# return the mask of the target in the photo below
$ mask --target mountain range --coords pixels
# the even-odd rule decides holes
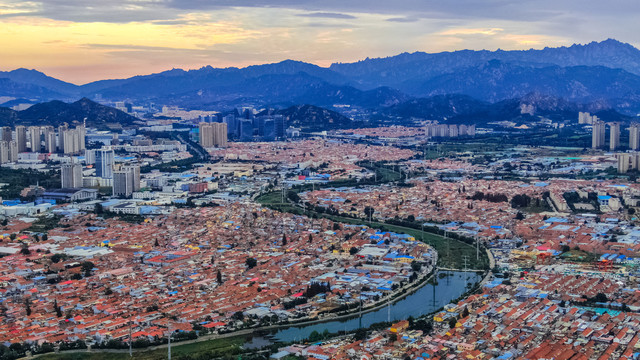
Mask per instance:
[[[15,111],[4,107],[0,107],[0,126],[31,125],[35,125],[39,126],[46,125],[58,126],[65,123],[78,125],[85,121],[92,126],[100,128],[107,128],[111,126],[132,126],[138,119],[117,109],[96,103],[86,98],[83,98],[73,103],[67,103],[57,100],[36,104],[25,110],[19,111]]]
[[[494,109],[524,101],[539,102],[540,114],[560,114],[585,109],[634,116],[640,112],[640,51],[629,44],[609,39],[582,45],[521,51],[478,51],[466,50],[437,53],[405,53],[386,58],[368,59],[352,63],[336,63],[326,68],[298,61],[286,60],[278,63],[236,68],[214,68],[209,66],[194,70],[174,69],[160,73],[115,80],[102,80],[79,86],[56,79],[34,70],[20,69],[0,73],[0,97],[25,99],[33,103],[54,100],[74,101],[83,97],[113,101],[127,101],[137,104],[151,103],[180,106],[188,109],[225,110],[238,106],[274,107],[283,108],[305,104],[327,107],[339,104],[371,110],[375,114],[388,116],[421,117],[438,115],[449,118],[472,114],[493,113],[486,108]]]

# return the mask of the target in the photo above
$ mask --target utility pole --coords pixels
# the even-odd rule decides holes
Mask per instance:
[[[444,235],[445,233],[445,239],[447,246],[447,255],[449,259],[451,257],[450,248],[450,241],[449,241],[447,236],[447,232],[445,230]]]
[[[360,305],[359,322],[359,329],[363,328],[362,327],[362,295],[360,295]]]
[[[463,258],[464,264],[464,271],[466,272],[468,269],[468,256],[465,255]]]
[[[172,334],[171,325],[169,322],[168,328],[169,332],[168,337],[168,360],[171,360],[171,336]]]
[[[435,311],[436,309],[436,289],[438,281],[437,282],[437,277],[436,277],[433,285],[432,286],[433,291],[432,298],[432,311]],[[438,271],[437,270],[434,274],[434,276],[438,275]]]
[[[130,318],[129,323],[129,354],[131,358],[132,356],[132,323],[131,325],[132,321]]]
[[[390,320],[390,309],[391,301],[390,299],[388,303],[388,308],[387,321],[388,323],[392,322]]]

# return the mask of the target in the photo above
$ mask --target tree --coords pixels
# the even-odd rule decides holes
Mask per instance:
[[[511,200],[511,206],[514,208],[522,208],[527,207],[530,205],[531,199],[528,195],[521,195],[519,194],[514,196]]]
[[[596,294],[596,295],[593,299],[595,302],[606,303],[608,300],[607,296],[603,293],[600,292]]]
[[[57,299],[55,299],[54,302],[54,311],[56,312],[56,316],[58,317],[62,317],[63,313],[62,315],[61,307],[59,305],[58,307]]]
[[[92,262],[88,261],[86,261],[81,264],[81,268],[84,273],[84,276],[87,277],[91,276],[91,272],[92,270],[95,266]]]
[[[219,269],[217,272],[217,282],[220,284],[224,283],[223,282],[222,275]]]
[[[294,191],[289,191],[287,194],[288,199],[295,203],[299,203],[301,199],[298,194]]]
[[[320,333],[318,331],[314,330],[309,336],[308,338],[309,342],[316,342],[322,339],[322,337]]]
[[[359,251],[358,248],[354,247],[351,247],[349,251],[350,255],[354,255]]]
[[[364,209],[364,213],[368,218],[372,218],[375,211],[373,207],[367,206]]]
[[[283,234],[282,239],[282,245],[283,247],[287,245],[287,241],[286,234]]]
[[[393,343],[397,341],[397,334],[393,333],[391,333],[389,337],[389,341]]]
[[[469,316],[469,312],[468,307],[465,307],[465,309],[463,311],[461,315],[462,315],[462,318],[465,318]]]
[[[451,329],[455,328],[455,327],[457,323],[457,319],[455,317],[451,317],[453,318],[450,318],[448,322],[449,326]]]
[[[415,260],[411,262],[411,267],[414,272],[418,272],[420,271],[422,266],[421,263],[417,262]]]
[[[25,300],[25,305],[26,315],[29,316],[30,316],[32,311],[31,312],[30,301],[28,300],[29,299]]]
[[[54,263],[57,263],[63,258],[61,254],[55,254],[51,257],[51,261]]]
[[[25,243],[23,243],[21,248],[20,253],[24,255],[29,255],[30,253],[30,251],[28,245]]]
[[[356,341],[360,341],[366,339],[367,335],[367,330],[363,328],[358,328],[355,333],[354,338]]]
[[[313,238],[311,234],[309,234],[308,239],[308,243],[312,243],[313,242]]]
[[[232,319],[239,320],[243,320],[244,318],[244,314],[242,313],[244,312],[238,311],[232,315]]]
[[[250,269],[256,266],[257,264],[257,260],[254,258],[247,258],[246,260],[246,264],[248,267]]]
[[[55,351],[55,350],[54,346],[51,343],[45,342],[39,347],[38,352],[39,353],[47,353]]]
[[[522,212],[518,211],[515,217],[516,220],[524,220],[525,218],[524,214]]]
[[[304,295],[304,296],[308,298],[311,298],[318,294],[324,293],[331,292],[331,288],[329,283],[314,282],[307,286],[306,292],[305,290]]]

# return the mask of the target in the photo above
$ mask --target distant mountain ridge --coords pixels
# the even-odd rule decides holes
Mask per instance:
[[[500,50],[494,51],[482,50],[478,51],[470,50],[461,50],[452,52],[430,53],[421,52],[405,53],[390,57],[364,60],[352,63],[334,63],[328,68],[357,81],[368,87],[375,87],[385,85],[401,89],[401,84],[420,78],[431,77],[451,73],[460,69],[476,67],[492,60],[523,66],[544,67],[555,65],[562,67],[575,66],[603,66],[611,68],[618,68],[640,76],[640,51],[631,45],[611,39],[600,42],[593,42],[583,45],[575,44],[569,47],[546,48],[539,50],[512,50],[508,51]]]
[[[103,100],[175,105],[190,109],[217,110],[226,111],[238,106],[272,107],[285,108],[301,104],[328,107],[339,104],[368,109],[375,113],[388,113],[386,109],[413,102],[420,104],[420,99],[443,95],[466,95],[481,102],[494,103],[521,98],[531,93],[562,99],[586,108],[615,111],[634,116],[640,112],[640,51],[631,45],[611,39],[582,45],[519,51],[481,51],[465,50],[430,54],[422,52],[400,54],[392,57],[364,60],[352,63],[335,63],[327,68],[290,59],[277,63],[251,66],[244,68],[215,68],[208,66],[195,70],[174,69],[159,73],[123,79],[98,81],[80,86],[54,79],[34,70],[19,69],[0,73],[0,96],[40,101],[59,100],[71,101],[84,97],[95,99],[99,95]],[[429,107],[422,104],[422,113]]]
[[[88,125],[100,128],[105,128],[109,124],[119,124],[123,126],[133,125],[138,119],[116,109],[96,103],[88,99],[84,98],[72,103],[67,103],[56,100],[44,103],[36,104],[23,111],[15,111],[8,108],[0,107],[0,126],[31,125],[39,125],[37,126],[50,125],[57,126],[64,123],[75,124],[83,123],[85,119]]]
[[[415,99],[384,109],[384,115],[390,118],[413,118],[427,120],[435,120],[453,123],[486,124],[490,122],[509,121],[520,123],[525,123],[538,120],[542,117],[556,120],[577,119],[577,112],[586,111],[597,115],[605,121],[616,121],[627,123],[634,119],[619,113],[600,103],[580,104],[568,101],[564,99],[537,93],[529,93],[522,97],[504,100],[494,103],[479,100],[466,95],[453,94],[447,95],[437,95],[432,97]]]

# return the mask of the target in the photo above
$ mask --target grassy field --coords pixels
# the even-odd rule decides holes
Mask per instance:
[[[236,359],[238,358],[238,350],[245,341],[244,337],[241,336],[205,341],[190,344],[180,345],[179,344],[172,345],[172,359],[191,358],[195,359],[200,358],[225,357]],[[102,352],[82,353],[60,354],[52,354],[44,355],[37,358],[43,360],[122,360],[126,359],[147,360],[167,359],[167,348],[162,349],[137,352],[134,352],[132,359],[128,353],[108,353]]]
[[[464,258],[467,257],[468,261],[467,265],[469,269],[486,269],[490,266],[486,253],[481,250],[479,260],[476,260],[476,251],[475,247],[461,241],[447,238],[431,233],[417,229],[410,228],[378,222],[374,222],[370,223],[365,220],[319,213],[310,211],[306,211],[304,215],[323,217],[338,222],[350,224],[363,224],[368,225],[374,228],[382,229],[393,232],[409,234],[417,240],[424,240],[424,242],[432,246],[438,251],[439,257],[438,266],[446,268],[451,268],[464,269]],[[295,207],[290,204],[282,204],[281,199],[280,192],[272,192],[264,195],[256,199],[256,201],[275,210],[303,215],[303,209]]]
[[[489,152],[493,152],[505,149],[505,145],[500,144],[499,140],[495,138],[495,141],[490,141],[479,143],[440,143],[423,148],[423,159],[435,159],[445,157],[455,157],[461,153],[470,152],[477,155],[483,154]]]
[[[55,228],[60,227],[59,221],[63,217],[59,215],[54,215],[52,216],[42,216],[37,219],[27,230],[39,233],[46,233],[50,230]]]

